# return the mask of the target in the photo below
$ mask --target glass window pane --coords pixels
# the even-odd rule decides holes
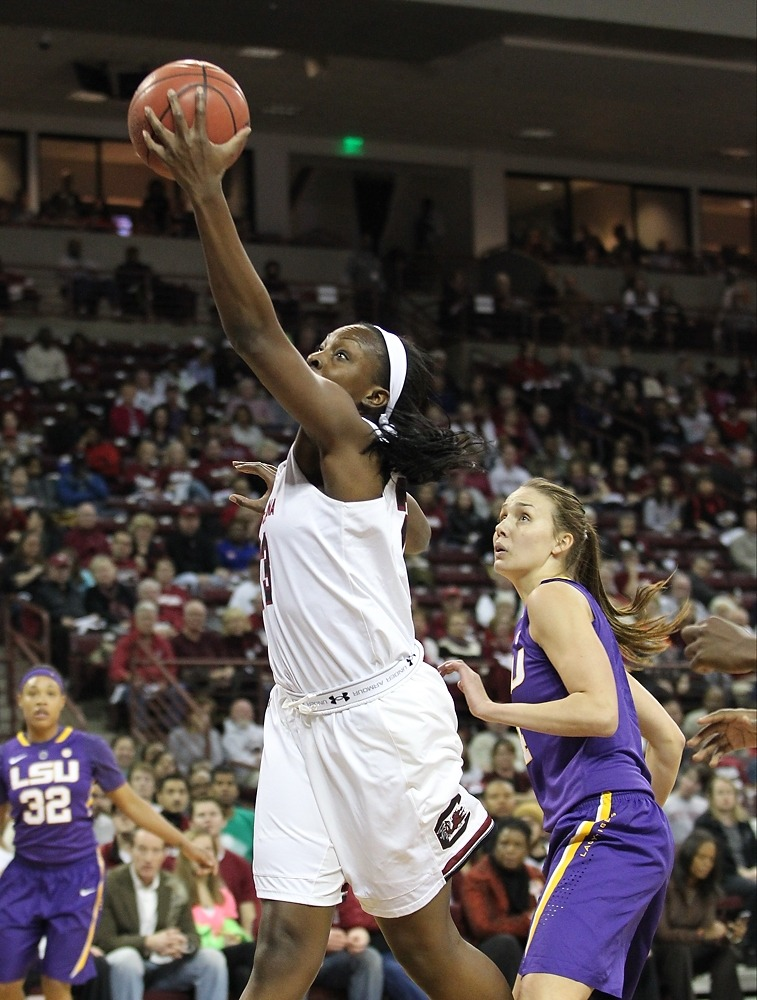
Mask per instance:
[[[588,179],[575,179],[570,181],[571,203],[575,237],[580,236],[579,230],[581,226],[587,226],[590,232],[599,238],[607,251],[612,250],[615,244],[614,228],[621,223],[630,235],[634,232],[630,184],[611,183]]]
[[[104,141],[100,144],[102,189],[105,202],[110,206],[126,209],[136,210],[142,204],[149,182],[156,176],[137,156],[131,143],[127,141]]]
[[[71,189],[86,203],[92,204],[98,196],[97,185],[97,140],[45,137],[41,137],[39,144],[40,198],[42,206],[54,195],[61,190],[64,175],[69,173]]]
[[[568,185],[564,179],[544,176],[520,176],[508,175],[506,179],[506,192],[510,246],[548,257],[568,247],[570,240],[568,217]]]
[[[223,187],[233,216],[237,224],[240,234],[243,239],[249,238],[255,231],[254,206],[254,162],[253,151],[245,150],[240,157],[224,175]]]
[[[718,253],[724,248],[730,248],[743,255],[755,255],[755,216],[757,199],[750,195],[737,195],[710,193],[702,193],[700,199],[700,229],[701,247],[704,252]]]
[[[8,211],[12,213],[13,203],[25,187],[24,170],[24,136],[19,133],[0,133],[0,200],[8,203]]]
[[[687,219],[687,196],[685,191],[668,189],[637,188],[635,192],[637,237],[644,249],[655,250],[662,240],[672,252],[686,250],[689,246]]]

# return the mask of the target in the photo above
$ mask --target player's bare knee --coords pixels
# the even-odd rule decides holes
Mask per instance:
[[[313,965],[315,973],[321,964],[328,936],[332,913],[331,908],[324,908],[323,920],[316,922],[312,919],[314,908],[291,904],[268,903],[256,943],[255,966],[256,971],[274,974],[308,963]]]

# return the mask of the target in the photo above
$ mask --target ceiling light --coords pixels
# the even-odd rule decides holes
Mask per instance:
[[[105,93],[85,90],[76,90],[68,93],[68,99],[74,101],[86,103],[103,103],[108,101],[108,97]]]
[[[238,54],[243,57],[248,58],[267,59],[271,60],[280,57],[283,53],[282,49],[255,46],[246,46],[239,49]]]
[[[518,138],[537,141],[550,139],[555,137],[555,133],[553,129],[542,127],[527,127],[520,130],[516,134]]]
[[[750,156],[750,151],[743,147],[721,147],[718,151],[721,156],[731,159],[738,160],[748,159]]]
[[[314,79],[323,73],[326,68],[325,62],[313,57],[306,57],[304,61],[304,68],[306,76],[310,79]]]
[[[550,182],[541,182],[536,186],[540,192],[549,192],[554,190],[554,184]]]

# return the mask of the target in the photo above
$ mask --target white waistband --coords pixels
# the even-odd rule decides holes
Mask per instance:
[[[298,711],[301,715],[326,714],[338,712],[373,699],[385,693],[409,675],[423,659],[417,650],[414,655],[405,656],[377,675],[325,692],[299,696],[282,689],[285,696],[281,704],[283,708]]]

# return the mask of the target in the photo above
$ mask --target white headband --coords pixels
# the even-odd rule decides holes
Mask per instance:
[[[389,398],[384,415],[388,421],[403,390],[407,372],[407,355],[405,347],[401,339],[396,335],[375,324],[370,324],[380,332],[383,338],[388,352],[390,375]]]

